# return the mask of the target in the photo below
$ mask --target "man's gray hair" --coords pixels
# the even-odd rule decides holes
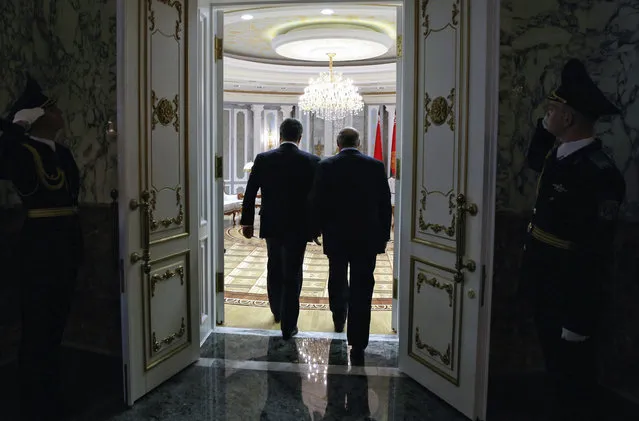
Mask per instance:
[[[354,128],[350,127],[346,127],[340,131],[337,137],[337,145],[341,148],[349,148],[351,147],[355,148],[359,146],[360,142],[360,135],[358,131]]]

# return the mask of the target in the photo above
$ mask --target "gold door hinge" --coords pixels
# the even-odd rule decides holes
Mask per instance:
[[[214,56],[215,62],[220,61],[223,59],[223,38],[222,38],[215,36],[214,43]]]
[[[215,281],[216,293],[223,293],[224,291],[224,273],[222,272],[216,272]]]
[[[396,160],[396,167],[395,176],[396,180],[400,180],[400,175],[401,161],[398,157]]]
[[[401,35],[397,35],[396,42],[397,58],[401,58],[403,53],[403,36]]]
[[[397,299],[398,297],[398,280],[395,276],[393,279],[392,290],[392,297],[393,299]]]
[[[218,179],[222,179],[223,177],[223,158],[222,156],[216,155],[215,160],[215,178]]]

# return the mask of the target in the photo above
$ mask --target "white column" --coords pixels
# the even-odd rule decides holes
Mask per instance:
[[[257,154],[263,152],[263,148],[262,147],[263,143],[262,138],[263,133],[262,124],[262,113],[265,105],[251,104],[251,109],[253,113],[253,140],[254,148],[253,146],[254,156],[249,158],[252,162]]]
[[[310,113],[305,113],[301,112],[301,110],[298,105],[297,109],[296,118],[302,123],[303,127],[303,134],[301,144],[301,148],[305,151],[313,154],[315,152],[310,150],[310,138],[311,134],[310,132],[311,128],[310,119]]]
[[[271,149],[275,147],[279,144],[279,127],[280,123],[279,118],[279,110],[265,109],[264,112],[264,120],[263,139],[262,143],[264,151]],[[270,140],[271,144],[269,146],[269,130],[270,132]]]
[[[283,115],[283,119],[290,118],[292,114],[293,109],[293,105],[281,105],[280,108],[282,111]]]
[[[333,156],[336,148],[335,141],[333,138],[333,122],[328,120],[324,120],[324,156]]]
[[[393,130],[395,113],[396,109],[396,105],[386,105],[385,107],[388,114],[388,125],[387,129],[388,135],[388,147],[385,159],[387,163],[387,176],[390,177],[391,160],[392,140],[392,134]],[[397,144],[396,149],[397,151]]]
[[[374,152],[378,115],[380,112],[381,105],[372,105],[368,107],[368,122],[367,126],[368,130],[367,140],[368,150],[368,156],[374,156]]]

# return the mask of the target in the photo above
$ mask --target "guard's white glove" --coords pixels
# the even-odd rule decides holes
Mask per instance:
[[[562,328],[562,331],[561,338],[569,342],[582,342],[589,338],[586,336],[580,335],[565,328]]]
[[[13,123],[20,124],[24,126],[25,125],[29,127],[36,121],[45,114],[44,108],[36,107],[38,108],[24,109],[19,111],[14,115]]]

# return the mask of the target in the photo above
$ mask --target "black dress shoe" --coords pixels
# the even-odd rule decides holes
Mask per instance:
[[[299,332],[298,328],[296,327],[290,332],[284,332],[283,331],[282,336],[284,340],[289,340]]]
[[[342,322],[336,321],[334,321],[334,326],[335,332],[340,333],[344,332],[345,322],[341,321]]]
[[[354,366],[364,366],[365,364],[365,353],[364,348],[354,347],[351,350],[350,355],[351,365]]]

